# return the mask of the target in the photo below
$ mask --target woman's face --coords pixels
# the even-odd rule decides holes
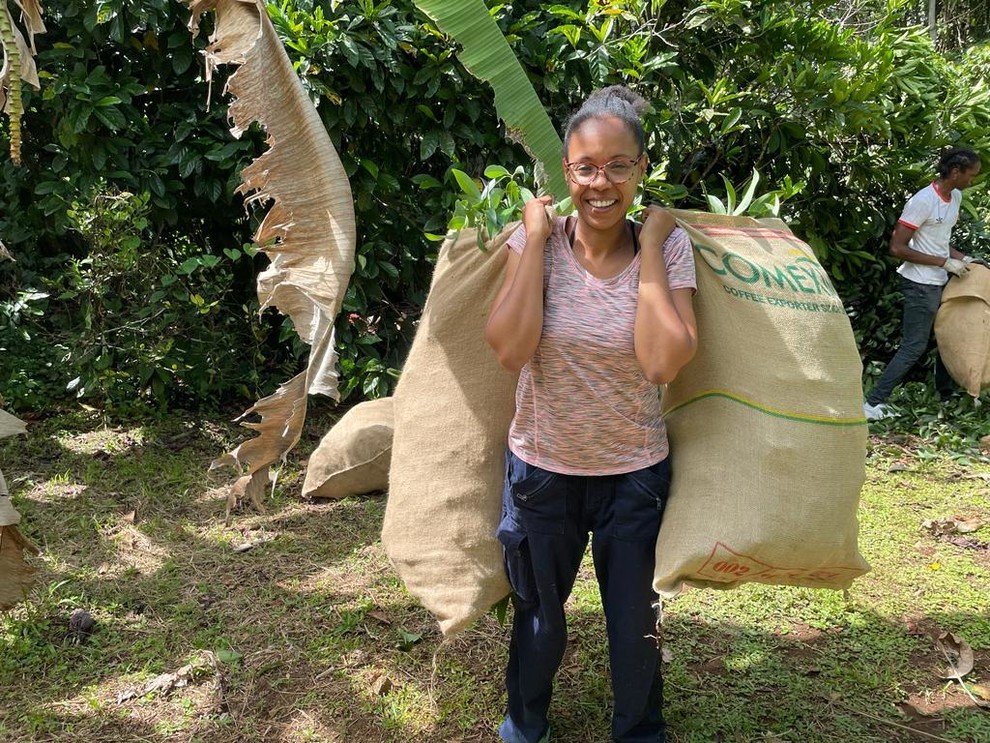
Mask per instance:
[[[585,164],[600,168],[588,186],[577,183],[572,172],[567,172],[569,192],[580,220],[592,228],[606,230],[623,221],[634,199],[645,165],[645,157],[640,153],[638,143],[634,134],[621,119],[613,117],[588,119],[571,133],[564,162],[565,172],[569,165]],[[624,183],[616,184],[609,180],[603,167],[612,162],[635,163],[632,176]]]

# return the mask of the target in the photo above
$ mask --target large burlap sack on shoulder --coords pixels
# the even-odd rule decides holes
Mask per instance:
[[[748,581],[841,589],[870,568],[857,550],[858,524],[856,514],[864,474],[867,427],[862,414],[861,361],[843,305],[810,247],[793,235],[782,221],[675,211],[679,224],[687,230],[695,249],[698,289],[695,299],[699,341],[698,353],[664,392],[664,409],[671,445],[672,489],[658,539],[654,588],[663,595],[677,594],[683,583],[724,589]]]
[[[990,387],[990,269],[972,263],[969,270],[963,277],[953,277],[945,287],[935,322],[935,334],[940,355],[946,368],[955,381],[974,397],[978,397],[984,388]]]
[[[443,634],[454,634],[478,618],[511,590],[504,572],[502,548],[495,535],[501,512],[501,494],[508,429],[513,415],[517,375],[504,371],[482,337],[490,306],[501,285],[507,256],[506,241],[518,223],[507,228],[481,252],[475,230],[465,230],[443,243],[420,324],[394,394],[395,427],[387,504],[382,533],[384,548],[410,593],[437,617]]]
[[[385,490],[388,483],[393,433],[393,399],[387,397],[363,402],[353,407],[329,430],[309,457],[302,495],[315,498],[339,498]]]

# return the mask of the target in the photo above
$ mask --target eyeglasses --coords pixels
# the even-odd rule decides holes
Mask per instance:
[[[614,160],[600,166],[585,162],[573,163],[569,162],[565,163],[567,173],[576,184],[585,186],[590,185],[597,179],[599,172],[603,172],[607,180],[615,185],[620,185],[630,180],[634,175],[642,156],[634,159]]]

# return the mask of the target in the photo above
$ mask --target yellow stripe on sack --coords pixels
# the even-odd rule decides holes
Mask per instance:
[[[775,417],[802,422],[822,425],[841,426],[850,426],[865,425],[868,421],[862,416],[847,418],[840,418],[787,412],[762,405],[752,400],[727,390],[714,389],[702,392],[692,396],[683,402],[666,411],[667,416],[693,403],[705,398],[718,397],[727,399],[744,405],[758,411]]]

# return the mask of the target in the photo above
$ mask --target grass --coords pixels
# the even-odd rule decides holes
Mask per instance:
[[[245,436],[241,429],[178,415],[158,424],[112,428],[81,415],[33,423],[29,435],[0,442],[0,462],[23,520],[21,529],[43,548],[41,579],[27,602],[0,617],[0,739],[16,741],[314,741],[343,743],[493,741],[504,703],[501,680],[508,632],[491,616],[444,642],[431,618],[402,588],[377,541],[385,504],[379,496],[309,504],[298,499],[305,459],[330,421],[317,414],[281,474],[266,514],[239,512],[228,526],[223,519],[227,471],[208,471],[208,461]],[[744,742],[990,741],[990,713],[977,707],[958,682],[939,678],[947,663],[935,643],[941,632],[954,632],[973,647],[976,666],[965,682],[973,694],[990,689],[990,470],[972,433],[952,433],[952,419],[922,407],[874,427],[861,512],[861,548],[873,567],[848,593],[753,585],[724,592],[689,590],[666,604],[665,710],[673,743]],[[608,740],[610,694],[604,624],[589,560],[583,568],[569,607],[572,640],[562,665],[552,710],[555,740],[588,743]],[[923,521],[977,516],[986,526],[964,537],[925,530]],[[77,636],[67,629],[70,612],[82,608],[96,620],[92,634]],[[987,413],[967,413],[967,431],[990,431]],[[233,549],[244,542],[259,542],[245,553]],[[917,438],[920,425],[934,435]]]

